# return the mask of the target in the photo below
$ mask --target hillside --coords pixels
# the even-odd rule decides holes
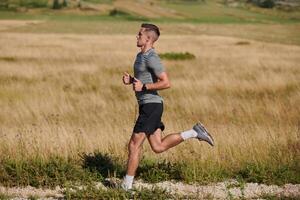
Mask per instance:
[[[0,11],[15,11],[24,14],[64,14],[87,15],[119,17],[134,19],[144,19],[183,20],[187,20],[195,22],[208,22],[223,23],[240,22],[255,23],[260,22],[264,23],[283,22],[300,22],[300,14],[299,9],[300,1],[296,0],[274,1],[272,5],[273,9],[260,8],[263,7],[268,7],[264,0],[241,1],[233,0],[178,0],[174,1],[162,0],[56,0],[30,0],[26,1],[4,0],[0,4]]]

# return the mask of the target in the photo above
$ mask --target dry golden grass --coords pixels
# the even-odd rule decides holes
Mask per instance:
[[[137,104],[131,88],[122,85],[121,76],[124,71],[132,72],[132,65],[138,50],[135,46],[135,35],[111,35],[8,33],[1,32],[0,37],[0,151],[0,156],[31,157],[38,155],[46,157],[55,154],[67,157],[79,157],[77,153],[99,151],[112,153],[126,160],[126,146],[129,139],[137,112]],[[190,52],[196,56],[196,60],[186,61],[163,61],[169,74],[172,86],[170,90],[160,91],[165,101],[165,111],[163,119],[166,125],[165,134],[189,129],[198,120],[202,121],[215,138],[216,146],[212,149],[206,144],[191,140],[158,156],[171,160],[213,160],[222,165],[231,164],[237,165],[247,161],[262,162],[269,159],[270,153],[275,148],[288,160],[293,158],[295,151],[299,151],[300,101],[300,46],[267,43],[230,37],[213,36],[171,35],[164,34],[156,46],[156,52]],[[151,151],[148,144],[145,144],[144,154],[149,157],[156,156]]]

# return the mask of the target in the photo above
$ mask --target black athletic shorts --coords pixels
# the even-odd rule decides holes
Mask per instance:
[[[159,128],[163,131],[165,128],[164,124],[161,121],[161,119],[163,111],[163,103],[146,103],[148,104],[143,104],[139,106],[139,115],[135,124],[133,132],[136,133],[144,132],[145,133],[148,135],[148,134],[152,134]]]

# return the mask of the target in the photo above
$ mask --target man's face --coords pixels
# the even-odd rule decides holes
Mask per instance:
[[[145,28],[141,28],[138,33],[136,37],[137,39],[137,47],[141,47],[145,45],[147,42],[148,38],[145,31]]]

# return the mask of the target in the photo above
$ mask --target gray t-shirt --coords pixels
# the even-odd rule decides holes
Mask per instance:
[[[144,84],[150,83],[154,83],[158,81],[158,77],[163,71],[164,73],[164,68],[160,61],[159,57],[154,50],[155,49],[151,49],[144,53],[141,52],[137,54],[136,59],[134,65],[134,76],[138,79]],[[149,103],[162,103],[163,101],[162,97],[160,96],[156,90],[146,90],[148,91],[135,92],[137,100],[139,105]]]

